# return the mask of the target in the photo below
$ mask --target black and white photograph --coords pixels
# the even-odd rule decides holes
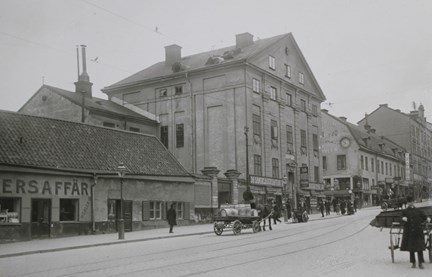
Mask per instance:
[[[151,277],[230,276],[363,277],[432,276],[432,0],[267,0],[0,0],[0,215],[0,276],[147,276]]]

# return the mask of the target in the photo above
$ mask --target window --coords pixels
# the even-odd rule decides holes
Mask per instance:
[[[392,166],[393,165],[389,164],[389,175],[392,176]]]
[[[312,115],[317,116],[318,116],[318,106],[314,104],[312,104]]]
[[[272,158],[272,177],[275,178],[279,178],[279,160],[275,158]]]
[[[258,92],[259,94],[260,90],[260,81],[256,79],[253,79],[253,90],[254,92]]]
[[[258,176],[262,176],[262,160],[260,155],[254,155],[254,175]]]
[[[269,68],[273,69],[274,70],[276,69],[275,60],[276,59],[272,56],[269,56]]]
[[[316,166],[314,168],[314,181],[315,183],[319,183],[320,182],[319,173],[319,168],[320,167]]]
[[[183,94],[183,86],[179,85],[180,86],[175,86],[175,95],[179,95]]]
[[[131,132],[135,132],[139,133],[140,131],[140,129],[135,127],[129,127],[129,129]]]
[[[166,148],[168,148],[168,141],[169,143],[168,136],[168,126],[161,126],[160,133],[161,141]]]
[[[385,175],[388,175],[388,164],[386,161],[385,166]]]
[[[3,223],[18,223],[20,222],[21,214],[21,198],[1,197],[0,198],[0,224]]]
[[[103,125],[104,127],[115,128],[115,124],[110,122],[103,122]]]
[[[176,124],[176,146],[177,148],[181,148],[184,147],[184,124]]]
[[[291,78],[291,69],[290,65],[285,64],[285,76],[289,78]]]
[[[184,203],[182,202],[172,202],[173,206],[176,211],[176,217],[177,221],[178,219],[182,219],[186,218],[184,216]]]
[[[286,105],[288,106],[292,106],[292,95],[288,93],[286,93]]]
[[[294,147],[293,146],[293,130],[292,126],[288,125],[286,126],[287,144],[287,153],[293,154]]]
[[[274,100],[278,99],[277,98],[277,89],[275,87],[271,86],[270,89],[270,98]]]
[[[278,135],[277,122],[273,120],[271,120],[271,139],[274,140],[278,140]]]
[[[261,119],[260,115],[254,114],[253,115],[253,134],[259,137],[261,137]]]
[[[316,134],[311,135],[313,136],[313,149],[314,151],[318,151],[319,145],[318,139],[318,135]]]
[[[381,174],[384,174],[384,163],[385,162],[381,161]]]
[[[364,158],[362,154],[360,158],[361,158],[361,169],[364,170]]]
[[[162,89],[158,91],[160,92],[159,93],[160,97],[166,97],[167,95],[167,89]]]
[[[300,84],[304,84],[304,74],[300,72],[299,73],[299,82]]]
[[[365,157],[365,170],[368,171],[368,157]]]
[[[337,155],[337,170],[345,170],[346,168],[346,156],[344,155]]]
[[[322,159],[323,166],[323,170],[327,170],[327,161],[326,156],[323,156]]]
[[[150,210],[149,208],[150,214],[150,219],[161,219],[162,211],[162,202],[158,201],[151,201],[150,204]]]
[[[306,148],[307,143],[306,138],[306,131],[304,130],[300,130],[301,140],[301,146],[302,148]]]
[[[300,100],[301,106],[301,111],[306,112],[306,101],[302,99]]]
[[[374,172],[375,165],[374,164],[374,158],[371,158],[371,171]]]
[[[78,203],[79,203],[78,199],[60,199],[60,221],[78,221],[78,217],[79,211]]]

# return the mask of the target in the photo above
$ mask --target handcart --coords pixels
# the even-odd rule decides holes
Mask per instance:
[[[309,216],[306,210],[305,209],[301,209],[299,210],[294,210],[292,215],[293,219],[293,223],[304,222],[308,222],[309,218]]]
[[[391,252],[392,263],[394,263],[394,251],[400,248],[403,232],[403,223],[401,219],[402,211],[400,210],[393,211],[383,211],[372,220],[371,225],[382,229],[385,228],[391,228],[389,233],[390,237],[390,246],[388,247]],[[430,263],[432,263],[432,223],[424,223],[423,228],[425,239],[426,245],[426,249],[428,253]],[[432,217],[432,207],[421,207],[418,209],[422,209],[428,217]]]
[[[221,235],[225,229],[232,229],[234,235],[240,234],[243,229],[247,229],[251,228],[254,233],[261,231],[261,218],[258,214],[258,211],[254,209],[251,209],[250,204],[239,204],[235,205],[221,205],[221,209],[219,210],[218,215],[214,217],[214,231],[216,235]]]

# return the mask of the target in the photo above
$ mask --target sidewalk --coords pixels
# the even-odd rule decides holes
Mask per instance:
[[[29,241],[0,244],[0,258],[50,252],[92,247],[125,243],[129,243],[141,241],[161,239],[167,239],[177,237],[207,234],[213,233],[213,224],[193,224],[195,225],[183,226],[175,226],[173,235],[168,233],[169,228],[163,228],[129,232],[125,232],[125,240],[118,240],[118,233],[105,234],[87,235],[47,239],[38,239]],[[332,212],[330,216],[321,217],[321,214],[317,213],[309,215],[309,221],[319,220],[323,220],[331,218],[340,217]],[[292,224],[290,219],[286,224]],[[279,218],[284,222],[283,221],[283,217]]]

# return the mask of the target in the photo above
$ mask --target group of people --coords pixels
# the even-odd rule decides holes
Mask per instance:
[[[322,217],[330,215],[331,207],[332,205],[333,207],[333,211],[338,215],[344,215],[346,214],[351,215],[357,212],[357,200],[356,198],[353,202],[349,199],[340,199],[334,198],[331,202],[328,200],[322,200],[318,201],[318,208],[322,216]]]

